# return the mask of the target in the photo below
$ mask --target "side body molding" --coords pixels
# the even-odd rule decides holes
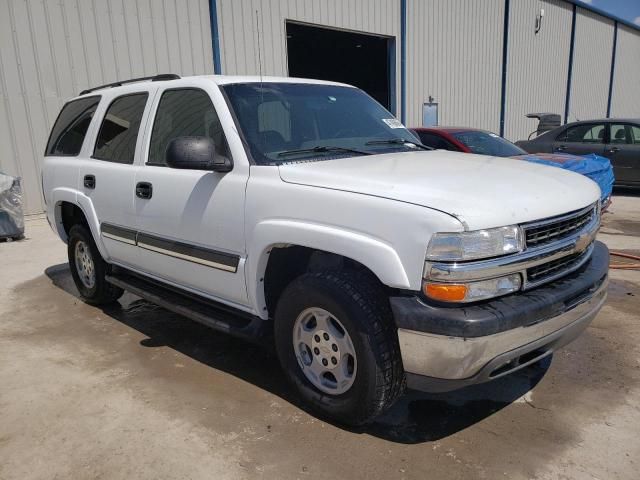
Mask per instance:
[[[246,269],[247,289],[250,301],[256,308],[261,317],[266,318],[263,277],[268,263],[269,253],[272,248],[280,246],[295,245],[326,251],[344,256],[366,265],[383,283],[391,287],[405,289],[410,288],[409,280],[400,258],[394,249],[382,240],[364,234],[328,225],[285,219],[269,219],[257,224],[248,243],[250,247]]]

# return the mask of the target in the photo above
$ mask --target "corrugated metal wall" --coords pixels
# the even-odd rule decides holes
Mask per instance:
[[[258,74],[257,23],[261,26],[260,30],[262,47],[262,72],[266,75],[287,76],[287,62],[285,20],[292,20],[357,31],[395,37],[399,39],[400,29],[400,8],[398,0],[217,0],[218,20],[220,35],[222,70],[224,74]]]
[[[573,66],[568,121],[573,121],[605,117],[607,110],[614,27],[614,21],[582,8],[577,8]]]
[[[41,212],[43,208],[40,190],[40,164],[49,130],[65,100],[88,87],[123,79],[169,72],[187,74],[213,73],[208,0],[46,0],[1,0],[0,5],[0,171],[23,177],[26,198],[25,211],[29,213]]]
[[[525,118],[525,114],[536,112],[552,112],[562,114],[565,106],[572,17],[572,6],[567,2],[560,0],[533,1],[529,0],[511,0],[506,90],[507,96],[505,122],[505,137],[513,141],[526,138],[537,127],[537,121]],[[540,13],[540,9],[545,9],[540,31],[536,34],[534,29],[536,15]]]
[[[466,0],[407,0],[407,125],[419,127],[422,123],[422,105],[431,94],[439,104],[439,120],[442,125],[470,125],[495,131],[499,130],[504,8],[504,0],[489,0],[481,2],[470,2]]]
[[[400,59],[400,0],[221,0],[217,0],[218,23],[219,27],[222,70],[223,74],[236,75],[248,74],[254,75],[259,73],[258,37],[258,25],[260,25],[260,32],[262,71],[263,75],[288,76],[285,21],[291,20],[350,30],[387,36],[396,37],[396,58]],[[396,92],[399,92],[399,61],[396,65]]]
[[[618,26],[617,48],[615,65],[611,111],[611,117],[625,117],[640,118],[640,31],[632,29],[623,25]]]

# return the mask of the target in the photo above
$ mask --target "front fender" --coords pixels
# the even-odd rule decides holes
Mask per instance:
[[[271,219],[258,223],[254,230],[246,267],[247,289],[251,302],[265,319],[266,317],[263,277],[267,266],[270,250],[276,245],[294,245],[317,249],[344,256],[363,264],[373,272],[383,284],[395,288],[406,289],[410,288],[409,280],[400,258],[392,246],[382,240],[365,234],[328,225],[283,219]]]

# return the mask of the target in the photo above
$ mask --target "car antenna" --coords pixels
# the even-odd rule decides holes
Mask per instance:
[[[263,74],[262,76],[261,50],[261,43],[259,13],[257,8],[255,12],[256,14],[256,20],[258,51],[258,58],[260,82],[260,104],[264,104]],[[259,135],[261,143],[263,142],[264,136]],[[260,122],[259,113],[259,108],[258,111],[258,126]]]

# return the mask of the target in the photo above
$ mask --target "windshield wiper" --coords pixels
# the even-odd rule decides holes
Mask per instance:
[[[278,153],[277,157],[281,157],[299,154],[312,153],[341,152],[346,152],[355,153],[359,155],[370,155],[373,153],[360,150],[343,147],[335,146],[316,146],[311,148],[303,149],[299,149],[289,150]]]
[[[393,139],[375,140],[369,141],[364,144],[367,145],[410,145],[420,148],[424,150],[433,150],[433,148],[419,143],[399,138],[391,138]]]

